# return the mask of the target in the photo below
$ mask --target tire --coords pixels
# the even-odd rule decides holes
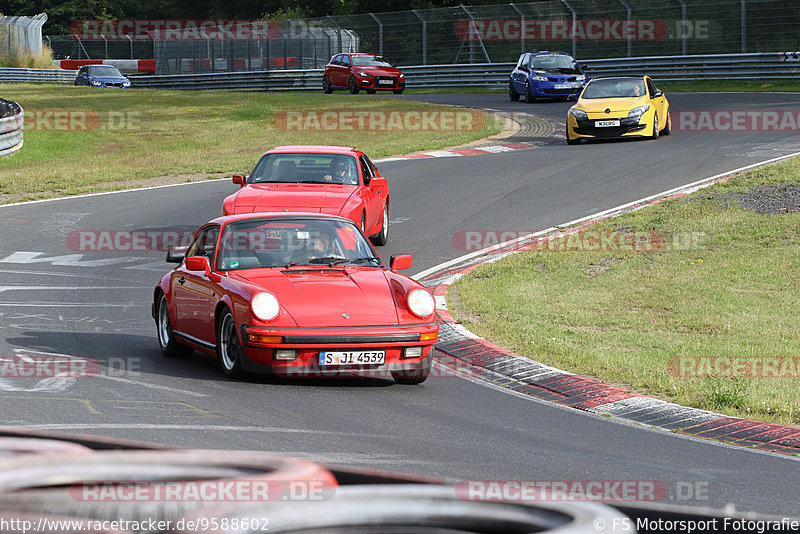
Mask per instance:
[[[395,94],[399,95],[403,93],[404,89],[394,89],[393,92],[393,94]]]
[[[659,135],[659,127],[660,127],[659,123],[658,114],[654,112],[653,132],[651,138],[651,139],[655,140],[658,139]]]
[[[509,81],[509,87],[508,91],[510,100],[513,101],[519,101],[520,99],[520,94],[516,92],[514,88],[513,83],[512,81]]]
[[[365,92],[368,94],[376,94],[376,90],[374,89],[365,89]]]
[[[174,358],[186,357],[192,354],[193,349],[178,342],[174,335],[165,294],[161,293],[159,299],[156,304],[157,308],[156,313],[156,321],[158,341],[162,353],[165,357]]]
[[[666,113],[667,117],[667,121],[666,125],[662,131],[661,130],[661,135],[670,135],[671,131],[671,117],[668,109]]]
[[[360,89],[359,88],[355,79],[352,75],[348,81],[348,86],[350,94],[358,94]]]
[[[228,378],[238,378],[242,376],[242,360],[244,356],[240,341],[232,314],[226,307],[220,317],[217,328],[217,353],[220,365],[223,372]]]
[[[373,244],[377,246],[382,246],[386,244],[388,240],[388,227],[389,223],[388,214],[388,201],[384,208],[383,213],[383,217],[382,224],[380,232],[369,238]]]
[[[430,367],[413,371],[402,371],[392,372],[391,375],[397,384],[406,385],[415,385],[420,384],[426,380],[429,377]]]
[[[330,83],[328,76],[323,76],[322,83],[323,92],[326,94],[330,94],[334,91]]]
[[[526,103],[534,103],[536,102],[536,98],[532,95],[529,81],[526,80],[525,89],[525,99]]]

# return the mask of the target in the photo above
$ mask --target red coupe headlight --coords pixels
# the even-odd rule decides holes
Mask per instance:
[[[407,305],[410,312],[420,318],[426,318],[435,312],[435,301],[432,295],[426,290],[417,288],[409,292],[407,298]]]
[[[273,319],[279,315],[280,307],[276,297],[270,293],[266,292],[262,292],[255,295],[251,301],[251,310],[256,317],[264,321],[268,321]]]

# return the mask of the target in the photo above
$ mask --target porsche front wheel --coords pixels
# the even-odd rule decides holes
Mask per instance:
[[[160,297],[157,303],[156,317],[158,340],[161,351],[164,356],[173,358],[178,357],[185,357],[189,355],[194,351],[191,348],[181,344],[175,338],[172,325],[165,294],[161,293]]]
[[[219,360],[223,373],[230,378],[239,378],[242,374],[242,367],[243,351],[232,314],[227,307],[222,314],[218,323],[217,352]]]

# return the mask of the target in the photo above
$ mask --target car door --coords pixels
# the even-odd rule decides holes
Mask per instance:
[[[341,81],[340,85],[344,86],[348,85],[351,72],[351,58],[346,54],[342,54],[341,59]]]
[[[173,328],[191,339],[207,344],[215,344],[215,337],[214,312],[218,298],[215,283],[211,281],[206,273],[186,270],[185,261],[179,268],[174,271],[170,281],[175,311]],[[213,270],[220,227],[216,225],[210,225],[201,230],[192,244],[187,251],[186,257],[199,256],[207,257]]]
[[[340,54],[335,56],[332,62],[331,77],[331,84],[337,86],[341,86],[345,84],[342,80],[343,78],[343,74],[342,55]]]
[[[365,188],[365,201],[367,208],[367,233],[374,233],[379,230],[382,219],[383,209],[388,191],[388,184],[385,178],[380,175],[365,155],[361,154],[359,158],[359,166]]]
[[[88,67],[85,66],[80,68],[76,76],[75,85],[88,85]]]
[[[658,115],[659,121],[659,128],[662,129],[666,126],[667,122],[667,112],[668,114],[666,99],[663,92],[659,91],[652,79],[648,77],[646,79],[647,89],[652,103]]]
[[[525,81],[529,73],[529,69],[528,64],[529,54],[522,54],[520,57],[517,65],[512,73],[512,78],[515,90],[520,94],[524,94]]]

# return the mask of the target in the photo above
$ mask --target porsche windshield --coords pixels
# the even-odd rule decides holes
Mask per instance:
[[[314,153],[275,153],[264,155],[253,170],[247,183],[335,183],[349,185],[359,185],[358,176],[355,158],[351,155]]]
[[[300,265],[359,265],[377,267],[382,267],[380,259],[355,225],[347,221],[293,218],[258,218],[231,223],[226,226],[220,244],[217,264],[218,270],[229,270],[280,267]]]
[[[580,98],[587,99],[638,97],[646,94],[646,90],[644,80],[639,78],[614,78],[610,79],[597,79],[590,81]]]

